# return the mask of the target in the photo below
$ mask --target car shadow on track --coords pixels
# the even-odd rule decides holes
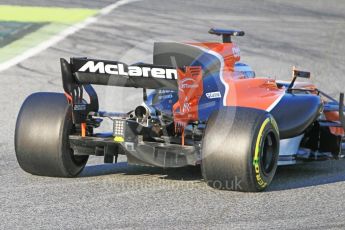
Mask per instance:
[[[167,168],[167,169],[155,167],[128,165],[127,162],[118,162],[120,163],[112,164],[87,165],[79,177],[92,177],[106,175],[114,174],[133,175],[156,175],[160,178],[164,179],[179,180],[201,180],[202,178],[201,174],[200,167],[191,167],[193,166],[178,168]]]
[[[269,191],[275,191],[315,186],[334,183],[338,182],[345,181],[345,160],[328,160],[330,161],[312,162],[297,165],[285,166],[279,166],[273,181],[268,190]]]
[[[333,160],[334,161],[313,162],[296,165],[278,167],[275,177],[267,191],[273,191],[286,190],[321,185],[345,181],[345,160],[341,160],[337,161]],[[82,173],[79,177],[91,177],[114,174],[133,175],[155,175],[162,179],[179,180],[190,180],[201,181],[202,177],[200,167],[188,167],[172,169],[165,169],[154,167],[148,167],[128,165],[127,162],[118,162],[120,163],[112,164],[87,165]]]

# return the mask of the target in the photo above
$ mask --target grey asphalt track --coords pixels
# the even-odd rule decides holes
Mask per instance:
[[[82,56],[118,60],[135,61],[148,58],[152,51],[152,40],[215,40],[220,39],[206,33],[211,26],[246,30],[246,37],[234,38],[241,48],[243,61],[249,63],[259,75],[288,79],[292,65],[311,71],[313,75],[312,81],[333,95],[345,90],[344,68],[345,58],[345,2],[340,0],[324,1],[231,1],[227,0],[177,1],[144,0],[126,5],[116,9],[93,24],[33,57],[11,68],[0,73],[0,103],[1,107],[0,126],[0,229],[26,228],[31,229],[70,229],[161,228],[216,229],[330,229],[345,229],[345,161],[318,162],[280,168],[269,190],[262,193],[243,193],[214,190],[202,182],[199,170],[194,168],[185,168],[174,170],[127,166],[125,158],[120,158],[121,163],[104,165],[101,158],[92,158],[80,177],[73,179],[49,178],[33,176],[22,171],[16,162],[13,143],[15,120],[21,104],[27,95],[37,91],[62,91],[59,63],[59,57]],[[136,89],[106,88],[97,87],[100,93],[102,109],[125,111],[140,103],[140,95]],[[86,1],[0,0],[0,4],[49,5],[53,6],[102,8],[112,1]]]

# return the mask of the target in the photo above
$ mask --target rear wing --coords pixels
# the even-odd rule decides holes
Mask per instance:
[[[161,66],[146,64],[128,65],[124,63],[115,61],[102,60],[83,58],[71,58],[69,62],[62,58],[60,60],[63,85],[65,93],[73,108],[73,122],[79,124],[84,122],[89,112],[97,112],[99,107],[97,95],[91,84],[127,87],[131,87],[147,89],[163,89],[178,90],[178,85],[177,81],[178,77],[178,72],[176,68],[167,66]],[[83,93],[85,89],[90,99],[90,104],[86,103],[83,99]]]
[[[161,66],[146,64],[128,65],[124,63],[115,61],[102,60],[83,58],[71,58],[69,64],[63,59],[61,59],[62,75],[67,70],[63,66],[65,65],[70,65],[70,71],[73,76],[73,80],[80,84],[89,84],[106,85],[141,88],[156,89],[166,88],[167,89],[177,89],[177,78],[178,74],[176,68],[167,66]]]

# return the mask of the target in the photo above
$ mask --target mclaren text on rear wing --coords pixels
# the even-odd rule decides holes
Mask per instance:
[[[75,81],[79,84],[91,84],[106,85],[141,88],[156,89],[170,89],[177,90],[177,82],[178,74],[176,68],[167,66],[160,66],[148,64],[144,64],[128,65],[122,62],[102,60],[83,58],[71,58],[69,64],[65,59],[61,59],[61,65],[64,81]]]

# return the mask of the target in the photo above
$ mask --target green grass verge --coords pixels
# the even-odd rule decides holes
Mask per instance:
[[[4,5],[0,5],[0,21],[6,21],[29,22],[40,22],[61,23],[72,24],[84,20],[84,19],[97,13],[97,10],[90,9],[74,8],[69,8],[47,7],[32,7],[22,6]]]
[[[46,7],[32,7],[22,6],[0,5],[0,21],[26,22],[37,23],[48,23],[46,25],[36,31],[26,35],[21,38],[10,43],[0,49],[0,63],[4,62],[38,45],[42,42],[47,40],[72,25],[82,21],[91,16],[95,15],[99,11],[94,9],[70,8]]]

